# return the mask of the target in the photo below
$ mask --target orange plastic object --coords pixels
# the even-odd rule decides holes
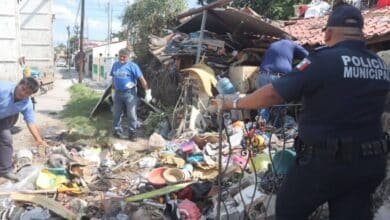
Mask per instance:
[[[155,169],[154,169],[148,174],[147,179],[152,185],[157,186],[162,186],[166,185],[166,181],[163,177],[163,172],[168,168],[164,167],[160,167]]]

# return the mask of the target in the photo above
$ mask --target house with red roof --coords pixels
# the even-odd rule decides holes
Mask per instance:
[[[364,36],[370,49],[377,51],[382,50],[386,50],[390,49],[390,6],[386,6],[381,8],[373,8],[362,11],[364,19]],[[285,22],[285,25],[282,29],[297,39],[300,43],[306,47],[313,48],[319,46],[324,45],[323,34],[322,30],[325,26],[328,18],[328,15],[321,17],[293,20]]]

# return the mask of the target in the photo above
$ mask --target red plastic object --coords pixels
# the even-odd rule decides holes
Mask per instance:
[[[378,0],[377,3],[376,7],[378,8],[382,8],[388,6],[390,6],[390,0]]]
[[[168,168],[164,167],[160,167],[155,169],[154,169],[148,174],[147,179],[152,185],[157,186],[162,186],[166,185],[166,181],[163,177],[163,172]]]
[[[191,201],[187,199],[183,200],[178,206],[181,218],[184,220],[188,220],[201,219],[201,214],[199,209],[196,204]]]
[[[248,136],[249,138],[253,138],[255,133],[255,129],[254,128],[250,128],[250,130],[248,132]]]

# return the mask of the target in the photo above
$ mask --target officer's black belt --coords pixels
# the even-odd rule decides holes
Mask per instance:
[[[298,154],[310,154],[312,155],[332,157],[332,156],[345,158],[346,157],[353,157],[357,156],[362,157],[367,157],[383,155],[389,153],[389,140],[387,137],[380,139],[371,141],[363,142],[358,142],[346,139],[331,139],[322,144],[318,144],[308,145],[304,143],[297,137],[295,144],[295,148]]]

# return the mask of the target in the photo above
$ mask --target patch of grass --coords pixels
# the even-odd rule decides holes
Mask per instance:
[[[97,103],[101,95],[92,89],[87,87],[82,84],[75,84],[70,88],[71,98],[65,107],[64,111],[62,111],[61,117],[63,118],[70,131],[67,139],[71,141],[76,141],[80,139],[94,139],[98,143],[107,143],[109,134],[111,129],[112,119],[110,111],[108,111],[101,113],[94,118],[89,120],[90,113],[94,107]]]

